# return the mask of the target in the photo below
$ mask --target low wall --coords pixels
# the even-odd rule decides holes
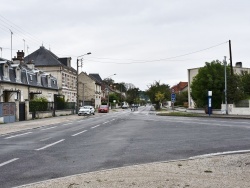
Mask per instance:
[[[228,104],[228,114],[231,115],[250,115],[250,107],[235,107],[235,105],[233,104]],[[224,115],[226,112],[226,105],[224,104],[221,105],[221,110]]]
[[[204,114],[205,114],[205,109],[199,108],[196,109],[192,108],[175,107],[175,110],[178,111],[191,113]],[[222,114],[221,110],[219,109],[212,109],[212,114]]]
[[[38,111],[40,112],[36,112],[35,118],[39,119],[53,117],[53,111]],[[75,113],[74,110],[70,109],[68,110],[56,110],[55,112],[55,116],[61,116],[70,115]],[[30,112],[28,116],[28,120],[31,120],[32,118],[32,112]]]

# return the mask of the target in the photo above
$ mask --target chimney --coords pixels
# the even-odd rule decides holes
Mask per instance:
[[[18,49],[17,55],[17,59],[21,61],[22,60],[24,59],[24,53],[22,49],[21,53]]]
[[[236,62],[235,67],[242,68],[242,62]]]

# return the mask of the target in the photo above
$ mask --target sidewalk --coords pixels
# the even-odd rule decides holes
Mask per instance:
[[[58,123],[64,123],[69,121],[78,120],[89,117],[87,116],[78,116],[77,114],[73,114],[73,115],[62,116],[46,118],[41,119],[37,119],[26,121],[13,122],[13,123],[0,124],[0,135],[3,135],[15,132],[17,132],[25,130],[33,129],[45,126],[52,125]],[[113,109],[108,113],[113,113],[120,110],[121,109]],[[99,116],[97,115],[100,113],[96,112],[95,116]]]
[[[26,188],[81,188],[85,187],[90,188],[129,188],[133,187],[140,188],[245,188],[250,187],[250,153],[246,154],[228,155],[211,157],[192,159],[175,161],[159,162],[147,164],[137,165],[106,170],[75,175],[36,183],[19,187]]]

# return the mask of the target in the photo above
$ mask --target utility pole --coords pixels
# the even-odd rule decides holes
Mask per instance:
[[[25,39],[23,39],[24,43],[24,54],[25,52]]]
[[[230,65],[231,75],[233,75],[233,70],[232,61],[232,57],[231,44],[231,40],[229,40],[229,49],[230,61]]]
[[[81,57],[85,55],[90,55],[91,53],[92,52],[88,52],[88,53],[77,57],[77,74],[76,78],[77,78],[76,82],[77,86],[76,97],[76,113],[78,113],[79,109],[79,90],[78,92],[79,89],[79,85],[78,87],[79,82],[78,81],[78,77],[79,63],[79,57]],[[82,62],[82,59],[81,60]]]
[[[226,56],[224,56],[224,61],[223,59],[224,64],[225,76],[225,105],[226,109],[224,110],[226,110],[226,114],[228,114],[228,110],[227,99],[227,69],[226,71],[227,67]]]
[[[13,32],[9,29],[11,33],[11,57],[10,62],[12,59],[12,38]]]

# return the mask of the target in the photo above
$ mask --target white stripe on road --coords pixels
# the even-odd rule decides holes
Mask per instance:
[[[0,168],[1,167],[15,161],[19,159],[20,158],[15,158],[13,159],[12,159],[3,163],[0,164]]]
[[[51,137],[47,137],[49,138],[45,138],[39,141],[45,141],[51,139]]]
[[[108,121],[101,124],[106,124],[110,122]]]
[[[84,131],[79,132],[73,135],[70,136],[76,136],[83,133],[87,131],[88,130],[84,130]]]
[[[90,128],[93,129],[100,126],[101,125],[97,125],[93,127]]]
[[[57,144],[65,140],[66,139],[61,139],[63,140],[60,140],[56,142],[52,143],[41,148],[36,149],[34,150],[40,151],[38,150],[42,150]]]
[[[69,125],[73,123],[65,123],[67,124],[62,124],[65,125]]]
[[[200,155],[188,158],[191,159],[193,159],[207,157],[216,156],[220,155],[233,154],[242,153],[246,153],[250,152],[250,150],[239,150],[237,151],[233,151],[221,152],[208,154]]]
[[[47,128],[43,129],[40,130],[47,130],[52,129],[58,127],[56,126]]]
[[[10,136],[3,139],[6,139],[12,138],[25,135],[32,133],[33,132],[29,132],[21,134]]]

